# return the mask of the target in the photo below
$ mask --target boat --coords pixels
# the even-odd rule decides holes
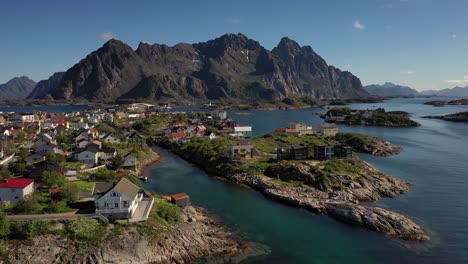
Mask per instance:
[[[140,176],[138,177],[141,181],[145,182],[148,182],[149,178],[146,176]]]

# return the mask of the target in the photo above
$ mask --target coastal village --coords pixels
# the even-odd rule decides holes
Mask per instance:
[[[135,103],[136,104],[103,107],[65,113],[49,113],[45,112],[19,113],[2,112],[0,122],[0,200],[3,207],[3,218],[18,223],[31,220],[28,225],[36,225],[38,220],[55,221],[85,221],[80,219],[93,219],[104,224],[125,225],[142,230],[148,227],[155,232],[169,223],[205,221],[210,221],[191,205],[190,193],[182,189],[177,193],[162,195],[143,189],[143,183],[152,180],[144,168],[160,160],[154,146],[162,147],[214,174],[224,176],[227,180],[256,189],[275,200],[293,200],[295,205],[320,213],[328,214],[338,219],[344,219],[342,215],[335,215],[329,207],[336,206],[333,201],[345,201],[350,210],[359,210],[362,214],[372,209],[355,204],[360,200],[375,200],[407,190],[407,186],[396,187],[387,193],[370,188],[368,197],[362,197],[353,189],[366,188],[364,182],[376,180],[373,169],[353,154],[355,150],[378,155],[389,155],[400,152],[390,148],[391,144],[378,139],[358,134],[340,133],[335,123],[321,123],[315,128],[303,122],[291,121],[284,127],[276,127],[267,135],[255,135],[251,124],[240,124],[223,109],[211,107],[189,112],[176,111],[166,104],[158,105]],[[362,223],[358,225],[404,239],[427,240],[421,228],[402,216],[387,211],[385,215],[372,221],[400,221],[416,230],[375,229],[375,224]],[[90,221],[85,225],[95,225]]]
[[[245,161],[252,160],[265,154],[257,150],[255,143],[248,140],[252,137],[252,126],[243,126],[228,116],[226,110],[216,109],[191,113],[175,112],[167,105],[157,106],[149,104],[132,104],[127,107],[118,109],[111,108],[86,110],[67,113],[48,113],[44,112],[22,113],[2,113],[0,120],[0,164],[1,168],[0,201],[14,213],[16,204],[21,200],[26,200],[38,193],[49,202],[40,213],[67,211],[69,204],[78,200],[85,201],[94,200],[95,214],[110,219],[127,219],[133,221],[142,221],[147,219],[153,204],[152,195],[135,182],[148,180],[148,176],[142,176],[143,167],[158,159],[158,155],[146,144],[156,137],[179,143],[189,142],[193,138],[202,138],[212,140],[218,138],[238,139],[237,143],[224,149],[224,156],[234,161]],[[316,146],[313,158],[309,154],[309,146],[302,144],[287,144],[279,142],[278,147],[266,154],[272,160],[302,160],[312,158],[320,160],[352,157],[352,147],[338,145]],[[290,122],[287,127],[274,129],[274,133],[297,136],[312,137],[318,136],[333,137],[339,132],[335,124],[320,124],[315,131],[310,125],[299,122]],[[153,128],[150,124],[144,125],[144,121],[162,119],[160,125],[169,122],[166,126],[159,126],[153,134],[145,133],[145,129]],[[182,193],[171,198],[177,204],[175,197],[186,197]],[[27,214],[34,213],[23,211]]]

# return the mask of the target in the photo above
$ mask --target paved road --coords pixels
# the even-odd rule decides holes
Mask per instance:
[[[35,220],[61,220],[74,219],[82,217],[94,217],[95,215],[94,213],[90,214],[77,214],[78,209],[75,211],[66,213],[46,214],[21,215],[9,215],[6,217],[10,220],[14,221]]]

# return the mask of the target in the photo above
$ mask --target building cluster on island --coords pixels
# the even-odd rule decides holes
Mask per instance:
[[[233,137],[241,139],[247,139],[252,137],[252,126],[243,126],[228,116],[226,111],[218,109],[213,104],[206,104],[201,108],[209,110],[206,114],[199,118],[191,118],[185,123],[175,121],[167,127],[164,133],[165,137],[170,140],[182,143],[187,142],[193,137],[203,137],[213,139],[220,137]],[[334,137],[338,132],[338,128],[336,124],[330,123],[325,123],[318,125],[317,130],[313,131],[313,127],[302,122],[290,122],[286,128],[275,128],[273,133],[283,133],[298,136],[317,136]],[[309,147],[302,144],[288,145],[282,144],[278,142],[281,146],[277,148],[272,156],[273,160],[294,160],[309,159]],[[246,143],[234,145],[226,149],[224,155],[234,161],[247,160],[252,159],[260,155],[254,144],[246,140]],[[329,146],[316,146],[314,152],[314,158],[320,160],[336,158],[346,158],[352,156],[352,148],[348,146],[337,145]],[[214,128],[213,130],[208,128]]]

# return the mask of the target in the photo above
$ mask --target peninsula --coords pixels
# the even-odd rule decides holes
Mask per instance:
[[[329,110],[326,114],[321,116],[326,122],[339,123],[350,125],[374,126],[393,127],[409,127],[420,126],[420,124],[414,121],[409,118],[410,114],[405,112],[399,111],[391,111],[387,112],[384,108],[380,108],[373,110],[355,110],[348,108],[334,108]]]
[[[438,115],[432,116],[423,116],[423,118],[428,118],[439,119],[448,121],[461,122],[468,122],[468,112],[459,112],[457,113],[445,115],[441,115],[437,116]]]
[[[386,175],[353,154],[353,149],[375,155],[387,156],[399,153],[400,148],[386,141],[364,135],[343,133],[338,133],[337,129],[324,124],[315,131],[309,126],[303,123],[291,122],[288,128],[276,128],[275,132],[259,137],[251,137],[251,127],[243,127],[226,117],[223,111],[215,110],[209,116],[205,113],[173,114],[148,118],[133,125],[142,133],[160,134],[149,138],[150,143],[167,148],[188,161],[194,163],[213,175],[222,177],[231,182],[256,189],[268,197],[284,203],[308,209],[316,213],[325,214],[345,223],[361,226],[399,239],[421,241],[430,240],[421,227],[405,216],[385,209],[361,205],[360,202],[378,200],[384,197],[393,197],[406,192],[410,189],[411,184],[392,176]]]
[[[468,105],[468,99],[458,99],[460,100],[444,101],[439,100],[426,102],[423,104],[427,105],[438,106],[438,107],[448,105]]]

